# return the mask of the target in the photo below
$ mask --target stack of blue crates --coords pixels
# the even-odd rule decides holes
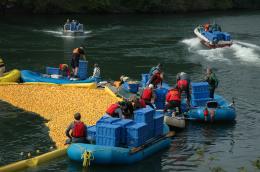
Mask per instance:
[[[154,121],[154,130],[153,134],[154,132],[154,137],[155,137],[163,135],[163,127],[164,123],[163,125],[164,119],[164,114],[163,116],[162,112],[156,112],[153,117]]]
[[[113,122],[112,123],[112,124],[121,126],[121,132],[120,141],[120,145],[126,145],[127,143],[127,132],[126,128],[127,126],[132,124],[134,123],[133,120],[129,119],[120,119],[122,120],[117,120]]]
[[[95,125],[93,126],[88,126],[87,129],[87,140],[89,140],[91,142],[95,142],[96,138],[96,126]]]
[[[124,82],[123,87],[125,89],[132,93],[137,93],[139,89],[139,83],[132,83]]]
[[[78,77],[82,80],[83,80],[87,78],[87,73],[88,61],[80,60],[79,61],[79,62]]]
[[[192,92],[191,97],[192,103],[191,101],[192,106],[205,106],[208,101],[210,100],[209,95],[209,84],[206,82],[192,82],[191,84]]]
[[[112,123],[120,120],[120,118],[108,117],[109,116],[104,116],[100,118],[96,123],[97,124],[107,123],[108,124],[112,124]]]
[[[126,142],[127,140],[127,146],[130,147],[136,147],[140,146],[145,143],[147,136],[146,137],[147,131],[147,124],[145,123],[133,123],[132,125],[128,125],[126,128],[127,137]]]
[[[167,89],[163,88],[159,88],[155,90],[156,97],[155,104],[157,109],[164,109],[165,107],[165,103],[166,95],[168,91]]]
[[[60,73],[60,69],[58,68],[50,67],[46,67],[46,74],[50,75],[54,74],[59,75]]]
[[[116,147],[120,145],[121,127],[120,125],[115,125],[107,123],[100,123],[96,125],[96,143],[97,145],[110,146]]]
[[[155,113],[155,110],[151,108],[148,105],[146,108],[142,108],[135,111],[134,112],[134,121],[138,123],[146,123],[147,125],[147,131],[146,138],[147,140],[153,137],[153,133],[154,127],[153,117]]]

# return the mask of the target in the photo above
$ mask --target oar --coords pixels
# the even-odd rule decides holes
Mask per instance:
[[[167,138],[173,137],[175,134],[175,132],[173,131],[171,131],[165,135],[162,136],[155,140],[151,140],[150,142],[146,143],[145,144],[138,147],[135,147],[131,149],[129,153],[132,154],[136,153],[144,149],[145,148],[150,146],[158,142]]]

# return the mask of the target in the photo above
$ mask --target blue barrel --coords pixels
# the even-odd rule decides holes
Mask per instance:
[[[80,60],[79,61],[79,62],[78,77],[82,80],[87,79],[87,73],[88,61]]]

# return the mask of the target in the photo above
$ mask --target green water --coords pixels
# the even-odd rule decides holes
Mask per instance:
[[[194,81],[202,80],[206,66],[212,66],[220,80],[220,84],[217,92],[225,97],[230,101],[232,97],[235,97],[237,112],[236,124],[209,124],[189,123],[186,129],[178,133],[172,142],[172,146],[168,149],[160,152],[143,161],[132,166],[92,166],[89,171],[201,171],[213,171],[220,167],[227,171],[238,171],[238,167],[245,167],[249,172],[257,169],[252,165],[252,161],[260,158],[260,137],[259,128],[260,116],[259,79],[260,65],[260,11],[253,12],[208,13],[179,15],[126,15],[116,16],[112,15],[82,16],[11,16],[1,17],[0,30],[0,55],[4,57],[8,69],[18,68],[44,72],[46,66],[56,66],[60,63],[69,63],[72,49],[81,45],[85,46],[87,51],[87,58],[90,64],[89,74],[92,72],[92,63],[98,63],[101,68],[102,77],[106,80],[117,80],[122,73],[140,81],[141,73],[145,73],[151,67],[159,62],[163,64],[167,82],[174,84],[176,73],[182,71],[189,73]],[[48,130],[43,124],[45,120],[38,116],[15,108],[0,101],[0,166],[24,158],[19,152],[34,152],[39,149],[43,152],[48,151],[53,144],[48,135]],[[222,25],[222,30],[231,33],[235,43],[229,48],[209,50],[201,45],[193,33],[194,26],[213,20]],[[82,171],[81,164],[72,162],[67,158],[62,158],[27,171]],[[61,33],[63,23],[67,17],[79,19],[85,26],[86,34],[79,38],[64,37]]]

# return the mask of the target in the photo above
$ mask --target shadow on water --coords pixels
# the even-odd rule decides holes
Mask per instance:
[[[31,153],[31,157],[33,157],[46,152],[50,151],[50,148],[53,147],[54,143],[48,134],[49,130],[45,125],[47,121],[43,118],[36,114],[29,112],[27,112],[21,109],[16,108],[6,102],[0,101],[0,110],[1,108],[0,115],[0,166],[28,158],[28,153]]]

